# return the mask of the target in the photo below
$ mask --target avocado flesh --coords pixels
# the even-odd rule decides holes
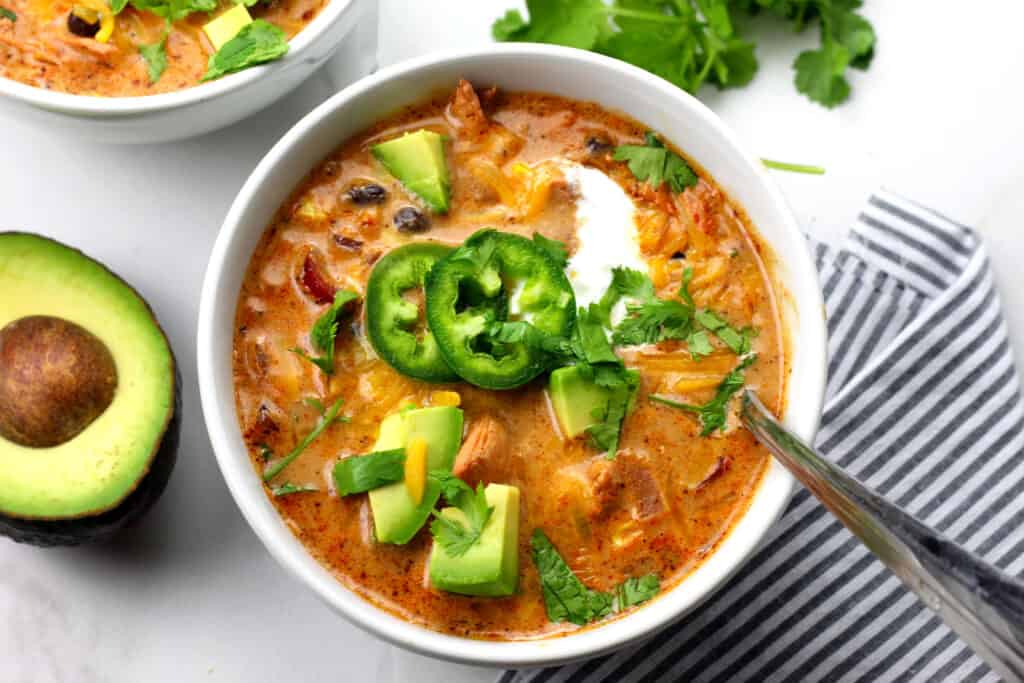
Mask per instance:
[[[599,419],[594,417],[595,413],[601,415],[606,412],[610,393],[608,389],[598,386],[592,381],[582,376],[580,371],[575,365],[558,369],[551,373],[549,383],[549,393],[552,406],[562,431],[567,438],[574,438],[580,435],[590,426],[597,423]]]
[[[493,511],[478,541],[459,557],[452,557],[435,540],[429,560],[429,572],[432,584],[439,589],[464,595],[498,597],[515,594],[518,582],[519,491],[516,487],[498,484],[488,484],[485,489],[488,505],[493,507]],[[455,519],[464,520],[462,512],[454,508],[446,508],[440,513]]]
[[[436,213],[447,213],[449,206],[450,180],[444,152],[443,139],[441,135],[433,131],[422,129],[371,147],[371,152],[390,174],[400,181],[405,188],[422,199]]]
[[[438,469],[451,470],[462,439],[463,427],[463,413],[461,409],[444,406],[409,410],[389,416],[382,421],[379,436],[372,450],[377,451],[404,447],[414,437],[422,437],[427,443],[427,471]],[[422,499],[419,504],[414,503],[403,480],[373,490],[368,493],[373,517],[376,537],[379,542],[398,544],[408,543],[425,523],[440,496],[439,484],[428,478]]]
[[[150,309],[134,290],[100,264],[73,249],[40,236],[18,233],[0,233],[0,328],[27,316],[51,316],[71,321],[98,337],[111,353],[117,368],[118,386],[110,406],[81,432],[62,444],[47,448],[27,448],[0,437],[0,530],[16,533],[22,527],[29,536],[46,533],[47,523],[20,525],[15,520],[69,520],[99,516],[134,497],[133,507],[162,490],[167,478],[162,474],[152,481],[146,474],[173,465],[176,432],[163,449],[165,434],[172,425],[178,393],[173,354]],[[139,511],[135,508],[110,516],[99,531],[118,526],[114,522]],[[142,496],[132,496],[145,482],[147,487]],[[78,542],[66,538],[55,542]]]

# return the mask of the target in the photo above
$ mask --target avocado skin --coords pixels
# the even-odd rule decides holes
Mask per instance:
[[[22,519],[0,514],[0,534],[17,542],[41,547],[74,546],[106,540],[122,529],[139,520],[161,496],[165,489],[176,462],[180,438],[180,424],[182,408],[181,393],[181,375],[175,358],[173,412],[146,475],[139,481],[135,489],[115,507],[98,515],[71,519],[54,520]]]

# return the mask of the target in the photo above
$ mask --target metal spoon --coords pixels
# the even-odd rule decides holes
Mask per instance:
[[[745,425],[772,454],[931,609],[1006,681],[1024,681],[1024,583],[962,548],[862,484],[831,462],[818,454],[780,424],[750,389],[744,391],[740,415]]]

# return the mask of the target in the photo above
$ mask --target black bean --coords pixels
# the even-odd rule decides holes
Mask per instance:
[[[426,215],[414,207],[407,206],[398,210],[393,219],[394,224],[399,231],[407,233],[418,233],[426,231],[430,228],[430,222]]]
[[[100,30],[100,22],[98,18],[93,22],[90,22],[78,15],[74,9],[68,14],[67,23],[67,28],[73,34],[80,37],[91,38],[95,36]]]
[[[370,183],[352,187],[345,193],[349,200],[358,205],[379,204],[384,202],[387,198],[387,191],[381,185]]]
[[[585,145],[589,153],[595,155],[609,153],[614,147],[608,139],[601,136],[591,136],[586,141]]]
[[[363,245],[363,241],[354,239],[340,235],[334,235],[334,242],[340,247],[349,251],[358,252],[362,250]]]

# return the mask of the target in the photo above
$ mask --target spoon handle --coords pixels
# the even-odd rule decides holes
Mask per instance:
[[[931,609],[1006,681],[1024,681],[1024,583],[967,551],[862,484],[831,462],[818,454],[780,424],[750,389],[743,394],[741,417],[745,425],[806,488],[853,533]]]

